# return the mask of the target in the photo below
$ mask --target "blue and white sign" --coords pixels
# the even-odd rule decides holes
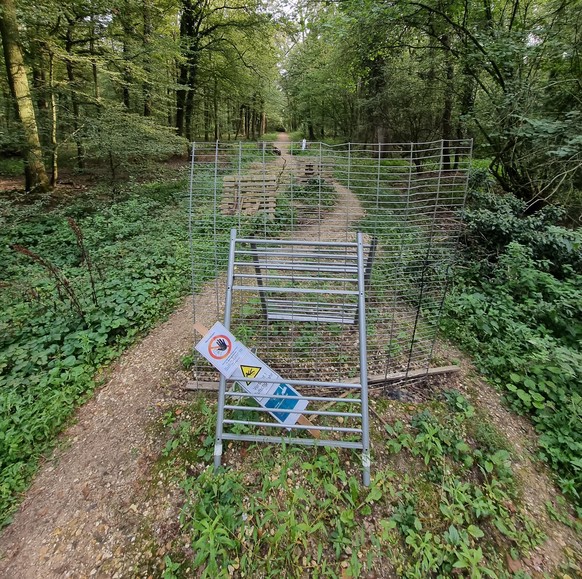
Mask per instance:
[[[288,411],[303,412],[307,407],[308,401],[302,398],[299,392],[289,385],[284,383],[284,379],[240,342],[218,321],[196,346],[196,349],[228,379],[234,380],[264,408],[269,410],[270,414],[279,422],[286,425],[294,425],[302,415]]]

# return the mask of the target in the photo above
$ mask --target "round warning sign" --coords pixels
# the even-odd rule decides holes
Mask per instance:
[[[224,335],[216,335],[211,340],[208,345],[208,350],[209,354],[212,358],[217,360],[221,360],[227,357],[231,353],[232,349],[232,341],[228,336]]]

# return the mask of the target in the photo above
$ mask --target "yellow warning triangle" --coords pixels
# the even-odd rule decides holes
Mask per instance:
[[[262,369],[261,367],[244,365],[240,365],[240,368],[242,373],[244,377],[249,378],[256,378],[261,370]]]

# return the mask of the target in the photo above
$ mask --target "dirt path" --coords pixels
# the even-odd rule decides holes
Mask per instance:
[[[25,579],[59,577],[108,577],[114,558],[122,558],[147,513],[142,512],[138,499],[141,485],[160,450],[160,443],[152,428],[161,411],[175,400],[175,391],[169,386],[180,372],[180,359],[191,350],[194,340],[191,297],[187,299],[167,320],[122,356],[110,371],[107,382],[93,399],[77,411],[77,423],[63,434],[64,444],[40,470],[13,521],[0,538],[0,577],[7,579]],[[346,220],[346,205],[350,207],[350,222],[360,218],[362,211],[356,195],[337,184],[339,202],[335,209],[301,231],[300,239],[337,239],[338,222]],[[212,325],[216,301],[216,288],[225,285],[219,280],[206,285],[196,297],[197,320],[208,326]],[[289,169],[294,161],[288,151],[288,135],[282,134],[279,140],[281,155],[276,161]]]

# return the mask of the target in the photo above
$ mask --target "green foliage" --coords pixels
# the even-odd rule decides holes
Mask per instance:
[[[313,177],[306,182],[293,188],[293,198],[307,205],[315,205],[321,208],[327,208],[332,206],[336,203],[337,195],[334,187],[326,182],[326,180],[320,177]]]
[[[427,410],[413,416],[410,427],[399,421],[385,428],[390,436],[387,445],[392,453],[408,452],[414,457],[421,458],[425,468],[414,482],[404,486],[398,494],[398,504],[384,527],[398,530],[406,546],[406,552],[401,561],[402,575],[408,577],[449,576],[461,570],[471,577],[498,577],[500,569],[494,552],[485,537],[498,544],[508,540],[512,556],[525,552],[542,541],[543,536],[531,520],[521,514],[512,506],[518,499],[515,482],[509,464],[509,454],[505,449],[492,446],[490,437],[483,439],[475,434],[475,408],[457,391],[449,391],[444,393],[450,412],[434,414]],[[438,496],[431,496],[431,485],[437,485],[441,488]],[[437,508],[436,513],[428,515],[422,512],[422,507]],[[475,445],[467,443],[471,434]],[[425,488],[424,493],[420,492],[417,488]]]
[[[234,465],[215,474],[204,466],[212,459],[214,412],[201,397],[192,407],[168,412],[162,421],[171,432],[161,464],[168,479],[179,481],[184,492],[180,523],[169,558],[178,577],[278,576],[301,577],[363,576],[373,569],[389,569],[399,576],[412,578],[447,577],[458,573],[472,577],[510,577],[505,568],[506,555],[520,559],[543,540],[543,534],[520,508],[520,492],[512,471],[506,441],[483,418],[461,393],[447,390],[443,398],[407,419],[386,427],[388,437],[376,451],[383,456],[369,488],[362,487],[359,475],[359,456],[346,451],[232,444],[227,452]],[[192,556],[184,556],[183,537],[189,537]],[[400,464],[406,464],[406,472],[400,472]]]
[[[530,415],[539,434],[540,455],[556,472],[562,490],[580,506],[582,499],[582,401],[580,393],[582,378],[582,354],[579,347],[582,339],[582,318],[581,231],[564,229],[551,223],[561,212],[552,208],[530,217],[519,215],[524,205],[511,196],[497,197],[491,194],[480,194],[474,197],[484,205],[466,212],[468,256],[481,257],[480,261],[469,263],[458,279],[446,307],[445,329],[472,354],[481,370],[504,391],[508,401],[515,410]]]
[[[115,202],[96,202],[92,193],[60,208],[50,209],[41,201],[31,206],[6,205],[2,210],[0,233],[0,260],[3,264],[0,299],[0,494],[0,520],[4,523],[18,496],[25,488],[40,456],[48,450],[75,407],[95,387],[94,374],[128,346],[139,333],[149,328],[175,305],[180,297],[189,290],[190,257],[187,245],[187,214],[184,196],[185,182],[144,184],[129,191]],[[208,207],[199,206],[193,231],[198,254],[210,256],[196,268],[198,285],[216,274],[213,265],[212,222]],[[77,234],[66,218],[76,217]],[[12,249],[16,243],[27,250],[19,252]]]
[[[492,191],[472,190],[469,196],[468,203],[464,218],[466,224],[465,243],[473,259],[485,258],[494,262],[511,241],[530,247],[534,260],[546,260],[553,273],[560,275],[562,266],[570,266],[578,270],[582,269],[582,231],[569,229],[555,225],[566,215],[565,209],[558,206],[550,205],[532,215],[526,215],[527,204],[512,195],[500,195]]]
[[[153,119],[129,112],[121,106],[109,106],[100,110],[98,116],[86,124],[82,137],[87,142],[86,151],[87,157],[97,160],[102,160],[107,168],[113,185],[117,184],[123,172],[132,166],[138,166],[146,161],[150,163],[154,160],[164,160],[172,155],[186,153],[188,149],[187,141],[176,136],[174,130],[160,125]]]
[[[8,177],[16,177],[22,174],[23,170],[23,161],[18,158],[8,158],[10,157],[0,159],[0,175]],[[0,151],[5,145],[0,139]]]
[[[249,484],[244,474],[231,470],[214,474],[208,469],[196,477],[190,477],[182,484],[187,498],[181,516],[182,529],[190,535],[194,559],[183,564],[202,572],[202,577],[229,577],[236,568],[238,573],[253,576],[259,573],[291,572],[293,576],[310,571],[315,576],[324,576],[326,567],[337,568],[339,559],[350,555],[347,567],[355,576],[363,567],[356,555],[359,543],[365,542],[365,536],[357,528],[357,517],[371,513],[371,505],[383,496],[379,488],[363,489],[357,479],[344,473],[337,454],[334,450],[317,457],[314,461],[304,462],[306,452],[289,449],[277,454],[282,462],[272,463],[269,457],[261,466],[261,479],[254,493],[249,492]],[[305,553],[310,544],[325,537],[335,562],[325,561],[322,548],[315,560],[306,560]],[[294,483],[301,471],[306,478],[301,485]],[[319,499],[319,488],[325,488],[326,498]]]

